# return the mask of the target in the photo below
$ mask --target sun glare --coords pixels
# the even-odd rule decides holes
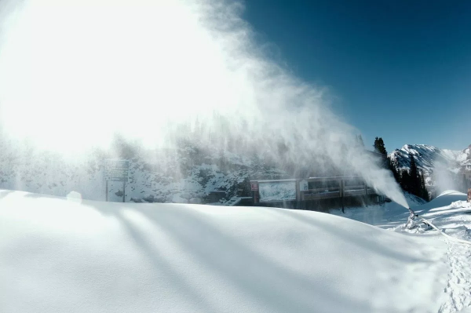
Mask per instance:
[[[109,143],[114,132],[118,132],[153,144],[162,140],[163,132],[169,124],[186,122],[198,115],[207,116],[234,101],[237,95],[232,92],[235,82],[232,75],[228,75],[223,52],[208,32],[203,29],[198,14],[178,1],[70,1],[29,1],[18,12],[14,21],[9,23],[3,35],[6,39],[0,52],[0,92],[2,112],[2,122],[6,131],[20,138],[29,138],[43,148],[61,151],[80,150],[93,145],[103,146]]]

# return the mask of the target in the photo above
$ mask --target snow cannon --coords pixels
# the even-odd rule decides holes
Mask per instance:
[[[407,207],[407,208],[411,214],[411,215],[415,215],[413,216],[418,217],[418,213],[417,215],[410,207]]]

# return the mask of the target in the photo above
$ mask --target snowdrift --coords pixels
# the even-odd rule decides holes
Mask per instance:
[[[446,250],[438,235],[422,237],[383,230],[363,223],[324,213],[253,207],[226,207],[174,204],[124,204],[63,199],[22,192],[0,191],[0,313],[43,312],[141,312],[354,312],[437,312],[440,306],[445,276],[441,260]]]

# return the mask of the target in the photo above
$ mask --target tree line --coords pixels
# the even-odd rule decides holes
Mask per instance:
[[[387,156],[387,153],[383,139],[380,137],[376,137],[373,145],[375,152],[381,154],[385,159],[385,167],[390,169],[396,181],[401,187],[402,189],[427,201],[430,201],[430,196],[428,190],[426,189],[424,173],[418,169],[415,158],[414,154],[409,153],[410,168],[408,169],[398,170],[394,165],[390,157]]]

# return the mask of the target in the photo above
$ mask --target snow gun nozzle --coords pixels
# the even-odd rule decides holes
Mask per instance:
[[[412,214],[416,217],[418,217],[418,213],[417,215],[410,207],[407,207],[407,208],[411,214]]]

